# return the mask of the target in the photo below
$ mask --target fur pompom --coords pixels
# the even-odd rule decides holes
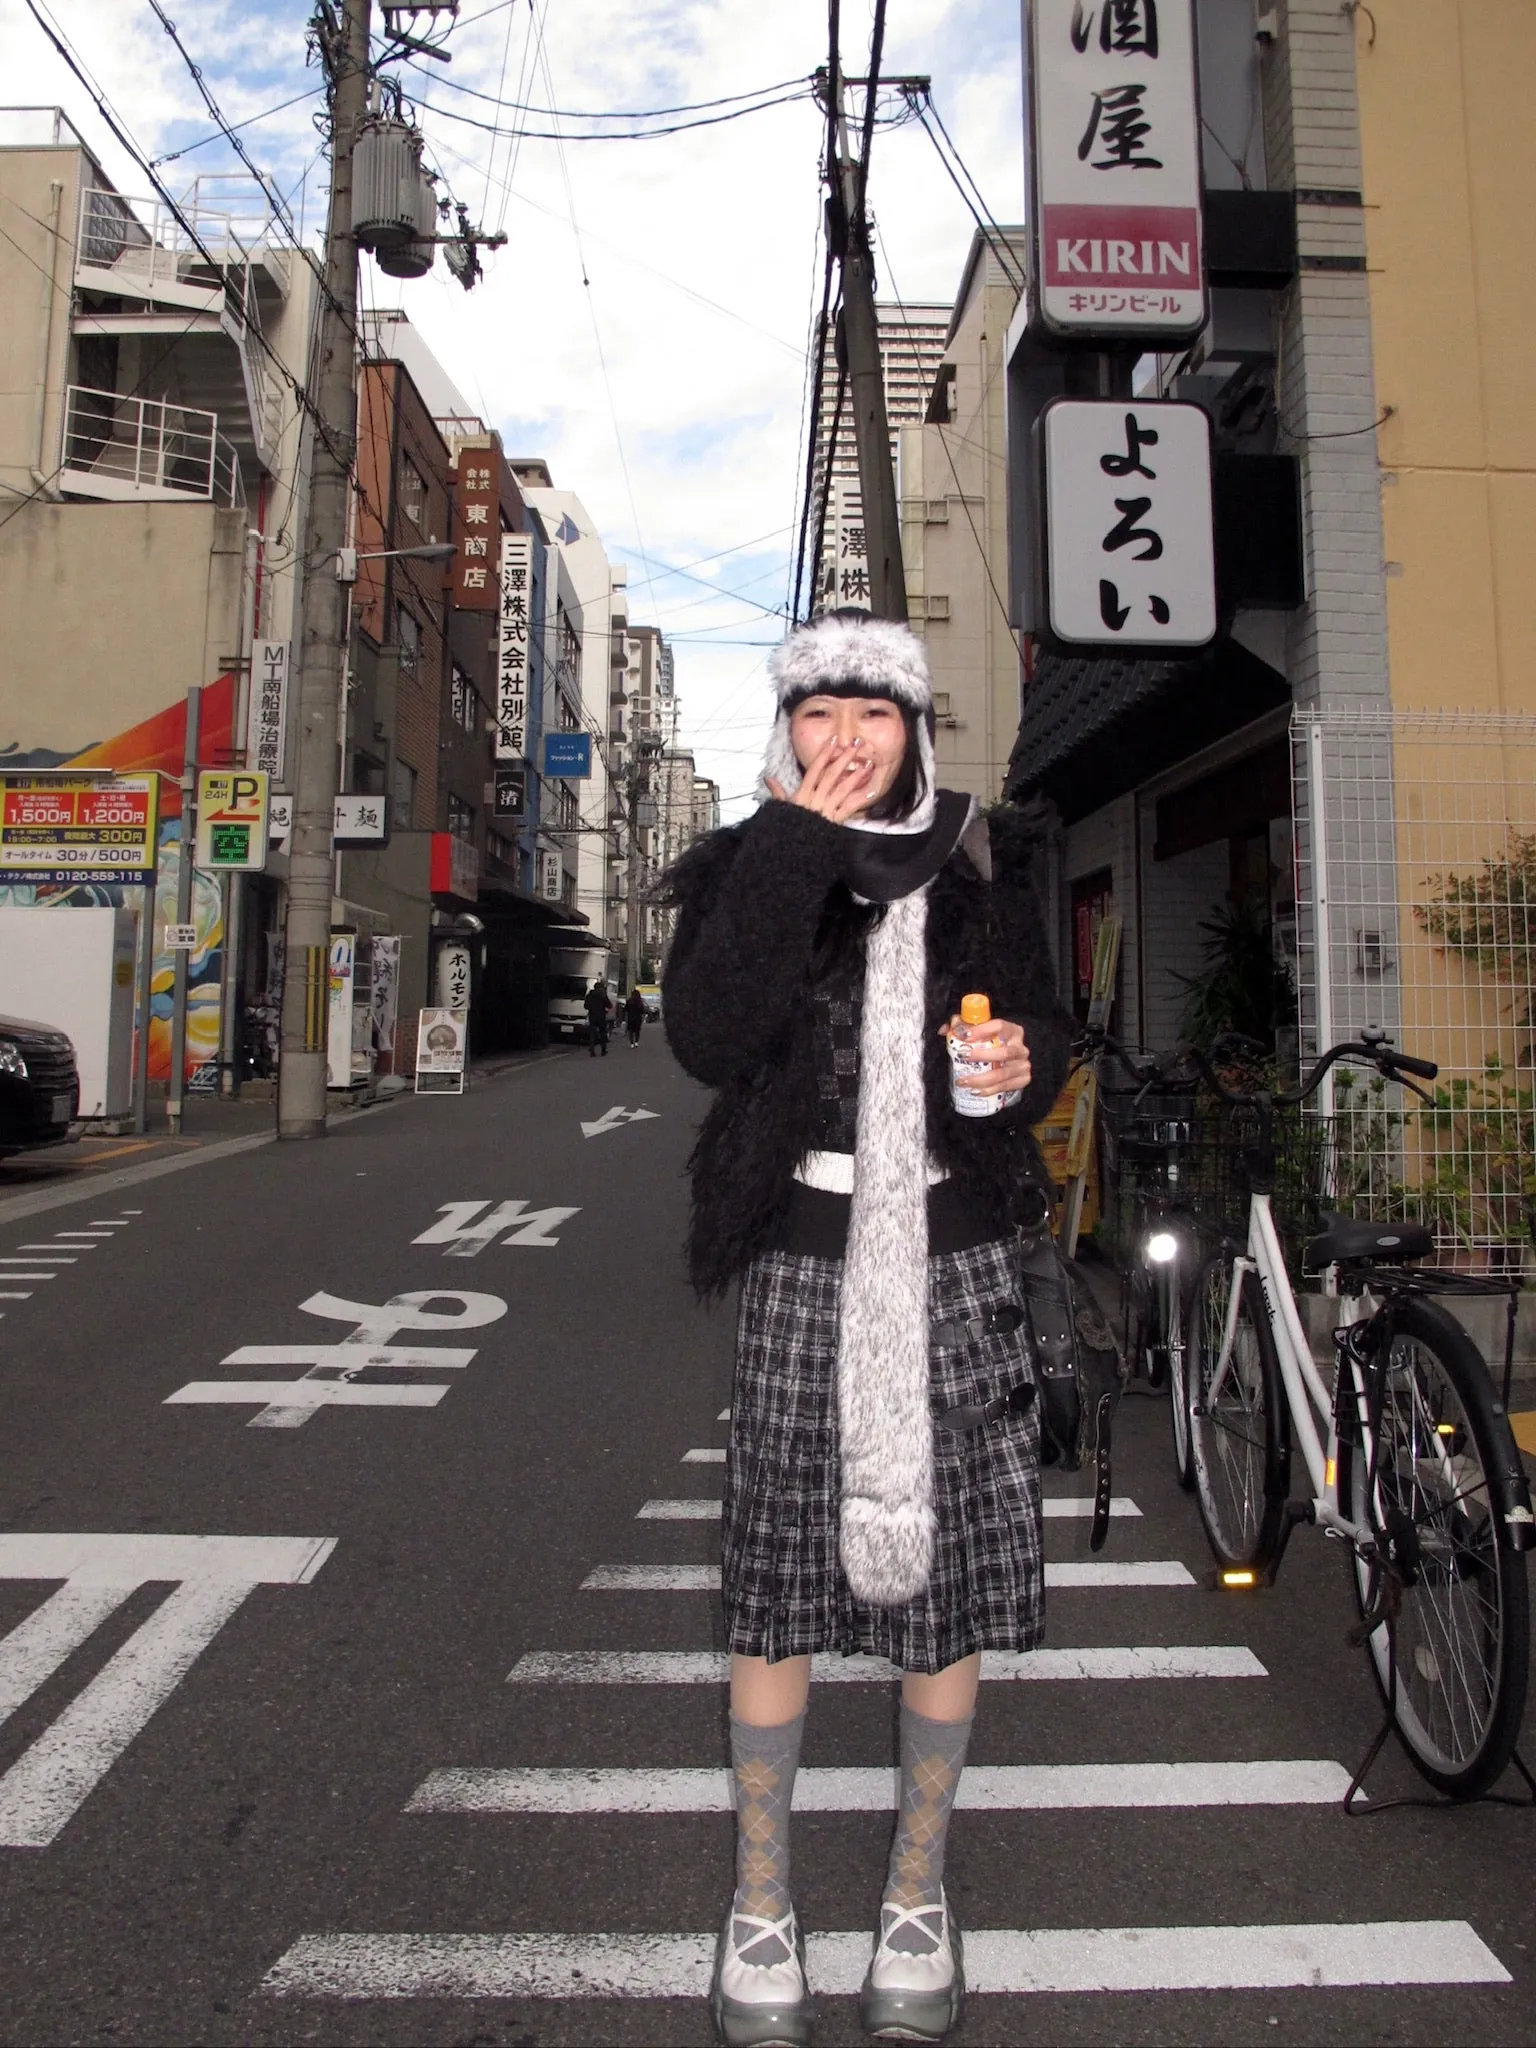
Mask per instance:
[[[930,1580],[936,1537],[936,1515],[930,1506],[909,1500],[890,1503],[844,1492],[841,1502],[840,1533],[840,1559],[854,1598],[873,1606],[902,1606],[922,1595]]]

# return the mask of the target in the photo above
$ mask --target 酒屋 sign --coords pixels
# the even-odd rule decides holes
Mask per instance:
[[[1197,405],[1174,402],[1055,400],[1044,410],[1039,426],[1044,468],[1046,624],[1053,637],[1066,644],[1176,650],[1207,645],[1217,626],[1213,538],[1209,416]]]
[[[1033,321],[1053,335],[1173,341],[1195,337],[1206,319],[1202,248],[1200,133],[1192,0],[1028,0],[1028,47]]]

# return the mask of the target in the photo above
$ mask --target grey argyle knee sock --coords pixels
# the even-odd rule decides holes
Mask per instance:
[[[974,1717],[950,1723],[927,1719],[903,1702],[901,1713],[901,1783],[899,1817],[886,1880],[884,1903],[911,1909],[940,1904],[947,1830],[968,1748]],[[922,1927],[907,1923],[898,1930],[889,1945],[904,1953],[932,1953],[935,1944]]]
[[[790,1809],[805,1720],[804,1710],[790,1722],[763,1728],[731,1718],[731,1755],[737,1810],[737,1881],[732,1912],[778,1921],[790,1910]],[[777,1937],[760,1935],[738,1947],[738,1954],[749,1963],[772,1965],[787,1960],[786,1947]],[[738,1937],[751,1931],[738,1929]]]

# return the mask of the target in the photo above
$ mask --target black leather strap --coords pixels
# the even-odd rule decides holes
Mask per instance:
[[[968,1434],[1006,1416],[1024,1414],[1034,1402],[1036,1391],[1033,1382],[1023,1381],[984,1404],[964,1404],[951,1409],[937,1418],[937,1426],[951,1434]]]
[[[998,1305],[971,1319],[942,1322],[931,1326],[930,1341],[934,1346],[953,1347],[990,1336],[1011,1334],[1020,1327],[1024,1319],[1024,1311],[1014,1303]]]

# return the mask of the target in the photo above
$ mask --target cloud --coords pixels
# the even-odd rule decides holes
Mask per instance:
[[[629,561],[631,612],[675,634],[684,734],[728,797],[749,791],[769,720],[763,647],[783,626],[729,591],[775,607],[786,601],[803,441],[804,348],[819,291],[821,113],[809,99],[667,139],[565,144],[490,136],[464,119],[497,121],[496,108],[455,88],[559,108],[633,110],[714,99],[809,75],[827,56],[824,0],[677,0],[636,11],[632,0],[464,0],[450,67],[411,65],[400,70],[448,189],[487,227],[505,227],[508,246],[485,257],[486,278],[467,296],[444,272],[404,285],[363,264],[364,304],[405,306],[458,386],[521,454],[543,454],[561,487],[579,492],[615,560]],[[1017,8],[991,0],[906,0],[890,13],[885,72],[930,74],[942,116],[999,221],[1020,217],[1023,186]],[[51,12],[150,156],[181,150],[213,131],[193,81],[150,8],[117,0],[47,0]],[[881,293],[950,302],[974,226],[920,127],[878,133],[869,188],[886,256]],[[307,4],[177,0],[173,20],[229,120],[245,120],[320,82],[306,55]],[[0,61],[32,102],[58,100],[126,192],[146,186],[22,6],[0,17]],[[310,100],[254,123],[243,139],[285,191],[302,187],[307,231],[322,219],[324,173]],[[163,172],[173,186],[238,165],[222,142],[177,157]],[[871,14],[867,4],[843,7],[844,66],[863,68]],[[721,595],[656,566],[687,565],[729,551],[692,572]]]

